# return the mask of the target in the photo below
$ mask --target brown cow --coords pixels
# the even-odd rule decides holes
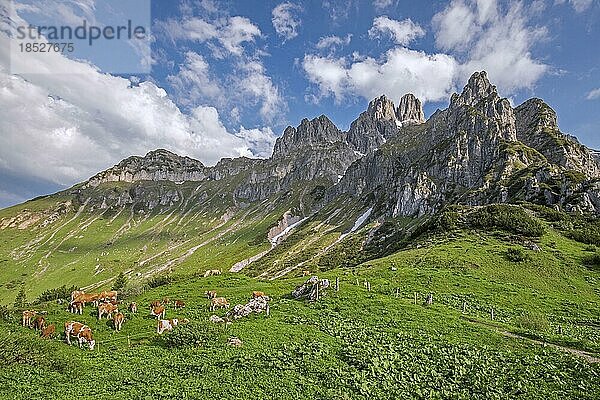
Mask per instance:
[[[150,311],[150,315],[155,317],[158,318],[164,318],[165,316],[166,310],[164,306],[160,305],[161,306],[152,307]]]
[[[95,307],[96,305],[97,307],[100,296],[100,294],[96,293],[92,293],[88,294],[84,293],[77,296],[74,300],[75,301],[82,302],[84,307],[86,303],[92,303]]]
[[[161,319],[159,320],[158,321],[157,328],[157,332],[160,336],[165,330],[169,331],[172,331],[174,327],[178,325],[178,319],[171,319],[167,320]]]
[[[22,312],[22,326],[24,327],[26,326],[31,328],[32,319],[36,314],[37,316],[37,312],[32,310],[26,310]]]
[[[174,303],[173,307],[174,309],[183,308],[185,307],[185,303],[184,302],[180,300],[175,300]]]
[[[159,300],[154,300],[150,302],[150,308],[158,307],[162,305],[161,301]]]
[[[302,272],[302,276],[307,276],[311,275],[311,272],[309,270],[305,270]]]
[[[212,270],[208,270],[204,273],[203,277],[207,277],[215,275],[220,275],[222,274],[221,270],[214,269]]]
[[[33,322],[33,329],[37,331],[41,331],[45,328],[46,324],[45,318],[42,316],[38,316]]]
[[[116,313],[113,319],[113,323],[116,331],[120,331],[125,318],[123,313],[119,312],[117,313]]]
[[[137,313],[137,306],[136,302],[131,302],[129,306],[129,310],[133,313]]]
[[[70,297],[71,303],[76,298],[81,295],[85,294],[86,293],[82,290],[76,290],[71,292],[71,299]]]
[[[55,326],[53,323],[42,330],[41,337],[44,338],[50,338],[55,332]]]
[[[73,301],[69,303],[69,308],[68,310],[73,313],[83,314],[84,303],[80,301]]]
[[[98,320],[100,320],[104,314],[106,314],[108,319],[112,317],[113,312],[118,312],[118,306],[108,303],[103,303],[98,305]]]
[[[117,299],[117,291],[112,290],[114,291],[104,291],[100,293],[99,298],[100,301],[110,302],[115,301],[116,303]]]
[[[74,321],[66,321],[65,324],[65,332],[66,342],[71,346],[71,335],[77,338],[79,343],[79,347],[82,347],[83,343],[88,343],[90,351],[94,349],[95,343],[91,329],[87,326],[81,323]]]
[[[222,297],[211,298],[210,310],[213,311],[218,307],[221,308],[229,308],[230,305],[226,298]]]
[[[214,290],[209,290],[211,291],[206,291],[205,294],[208,299],[212,299],[216,297],[217,296],[217,292]]]
[[[265,293],[261,291],[253,291],[252,294],[252,298],[256,298],[265,296]]]

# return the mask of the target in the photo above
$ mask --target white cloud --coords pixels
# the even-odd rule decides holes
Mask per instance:
[[[486,70],[491,79],[506,93],[511,93],[518,89],[531,87],[548,69],[547,65],[532,56],[531,49],[537,43],[546,38],[547,34],[546,29],[529,25],[529,15],[540,8],[536,6],[534,10],[526,8],[519,2],[512,2],[503,10],[498,7],[495,0],[453,0],[444,10],[434,16],[432,22],[435,30],[436,44],[442,50],[451,51],[462,60],[461,73],[457,80],[463,81],[476,70]]]
[[[593,0],[568,0],[569,3],[577,13],[580,13],[586,10],[593,4]],[[562,4],[566,3],[566,0],[555,0],[555,5],[558,4]]]
[[[360,95],[368,99],[384,94],[393,99],[399,99],[402,95],[411,92],[424,101],[433,101],[447,98],[453,89],[453,82],[458,65],[453,58],[443,54],[437,54],[429,55],[422,52],[399,47],[387,51],[380,61],[369,57],[358,57],[354,62],[349,62],[344,58],[322,57],[314,55],[306,55],[303,61],[303,67],[309,80],[317,86],[321,96],[333,95],[339,102],[346,95]]]
[[[170,19],[166,21],[161,21],[156,23],[156,27],[164,31],[173,41],[182,39],[200,42],[216,42],[219,46],[213,45],[213,51],[215,56],[221,58],[230,53],[237,56],[241,56],[244,50],[242,44],[249,42],[254,42],[256,37],[261,37],[261,32],[257,25],[253,24],[248,18],[239,16],[219,18],[214,21],[206,21],[205,19],[197,17],[186,17],[182,20],[178,20]]]
[[[302,11],[301,7],[290,2],[286,2],[278,5],[272,10],[272,23],[278,35],[283,37],[286,41],[292,39],[298,36],[298,29],[302,23],[298,14]]]
[[[316,45],[316,48],[323,50],[323,49],[341,47],[349,44],[352,38],[352,34],[348,34],[344,38],[334,35],[322,37],[320,39]]]
[[[234,98],[238,98],[241,101],[249,102],[253,103],[260,102],[260,113],[263,119],[270,121],[285,108],[285,102],[280,93],[278,88],[273,83],[270,77],[266,75],[264,65],[259,61],[245,61],[239,64],[237,69],[241,74],[235,80],[234,90],[239,94],[237,96],[233,94]]]
[[[373,6],[374,6],[376,10],[381,10],[385,9],[389,7],[393,4],[394,0],[374,0],[373,2]]]
[[[209,65],[204,57],[192,51],[188,51],[185,55],[185,63],[180,66],[179,72],[175,75],[168,75],[167,80],[176,91],[179,103],[187,106],[197,104],[199,100],[205,102],[208,100],[219,103],[223,103],[223,96],[224,90],[220,85],[219,80],[215,75],[210,72]]]
[[[70,74],[35,74],[18,76],[8,73],[9,62],[24,63],[22,58],[9,59],[8,39],[4,33],[0,33],[0,137],[0,171],[30,179],[35,179],[67,186],[82,180],[132,154],[142,154],[159,147],[196,158],[211,165],[223,157],[267,155],[268,136],[273,133],[267,128],[260,129],[264,140],[257,140],[258,132],[253,137],[246,128],[236,132],[228,132],[221,122],[215,107],[199,106],[191,109],[189,114],[183,113],[168,97],[165,90],[148,81],[133,84],[130,80],[99,72],[93,65],[68,59],[60,54],[46,53],[26,58],[38,71],[67,70]],[[194,65],[197,71],[204,71],[202,59],[189,54],[190,65]]]
[[[596,88],[598,89],[594,89],[589,92],[586,97],[587,100],[592,100],[599,99],[600,97],[600,88]]]
[[[386,16],[380,16],[375,18],[371,27],[368,32],[370,38],[379,38],[385,35],[390,36],[394,41],[397,44],[405,46],[414,40],[425,35],[425,31],[417,24],[410,19],[399,21],[391,19]]]

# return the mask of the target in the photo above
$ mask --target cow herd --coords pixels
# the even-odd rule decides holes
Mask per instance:
[[[112,319],[113,328],[118,332],[122,329],[126,316],[118,310],[121,302],[117,300],[117,291],[105,291],[98,293],[86,293],[80,290],[72,291],[67,311],[76,314],[82,315],[87,304],[92,304],[97,310],[97,317],[99,322],[104,316],[108,320]],[[171,331],[177,326],[189,322],[189,320],[176,318],[170,319],[165,319],[167,307],[172,305],[173,310],[185,308],[185,303],[181,300],[171,300],[166,297],[161,300],[154,300],[149,303],[149,315],[157,319],[157,334],[161,335],[166,331]],[[64,323],[64,333],[67,344],[71,345],[71,339],[75,339],[81,348],[86,343],[90,350],[94,349],[96,343],[92,330],[89,326],[77,321],[69,320]],[[56,328],[54,324],[46,326],[46,320],[41,314],[33,310],[25,310],[22,314],[22,326],[32,328],[39,332],[43,338],[50,338],[55,334]],[[209,311],[223,308],[228,309],[231,305],[225,297],[219,297],[214,289],[205,292],[205,296],[209,301]],[[264,292],[258,291],[252,291],[252,299],[268,299]],[[130,302],[128,308],[133,315],[139,311],[136,302]],[[208,270],[213,274],[220,274],[220,270]]]

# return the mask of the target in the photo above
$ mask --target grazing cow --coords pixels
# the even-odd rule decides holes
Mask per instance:
[[[72,301],[69,305],[69,311],[73,313],[77,313],[81,315],[83,313],[84,303],[80,301]]]
[[[150,308],[158,307],[162,305],[161,301],[159,300],[154,300],[150,302]]]
[[[185,303],[184,302],[180,300],[176,300],[175,302],[174,300],[174,309],[183,308],[185,307]]]
[[[135,302],[131,302],[129,306],[129,310],[133,313],[137,313],[137,304]]]
[[[38,316],[33,322],[33,329],[37,331],[41,331],[45,328],[46,324],[45,318],[42,316]]]
[[[178,325],[179,322],[178,319],[171,319],[167,320],[161,319],[158,322],[157,328],[157,332],[160,336],[165,330],[168,331],[172,331],[174,327]]]
[[[212,299],[216,297],[217,293],[215,290],[209,290],[211,291],[206,291],[205,294],[208,299]]]
[[[221,308],[229,308],[230,305],[226,298],[222,297],[211,298],[210,310],[213,311],[218,307]]]
[[[74,301],[82,302],[84,307],[86,303],[92,303],[95,307],[96,305],[97,307],[100,296],[100,294],[96,293],[84,294],[86,293],[82,294],[81,294],[76,297],[75,297]]]
[[[71,303],[76,298],[81,295],[85,294],[86,293],[82,290],[75,290],[71,292],[71,299],[70,297]]]
[[[118,311],[118,306],[108,303],[103,303],[98,305],[98,319],[99,321],[102,317],[102,316],[106,314],[107,318],[111,318],[113,313]]]
[[[312,273],[308,270],[304,270],[302,273],[302,276],[310,276],[311,274]]]
[[[54,324],[51,324],[42,330],[41,337],[44,338],[49,338],[53,335],[54,335],[56,329]]]
[[[119,312],[117,313],[116,313],[113,319],[113,321],[114,327],[117,332],[121,330],[122,326],[123,323],[125,318],[123,313]]]
[[[150,311],[150,315],[155,317],[158,318],[164,318],[165,316],[166,310],[164,306],[160,305],[158,305],[160,306],[152,307]]]
[[[37,312],[32,310],[26,310],[22,312],[22,325],[23,327],[28,326],[26,327],[31,327],[32,319],[36,314],[37,316]]]
[[[253,291],[252,294],[252,298],[256,298],[265,296],[265,293],[261,291]]]
[[[117,291],[112,290],[114,291],[104,291],[99,294],[99,300],[101,301],[110,302],[115,301],[116,303],[117,297]]]
[[[215,275],[221,275],[222,271],[220,270],[215,269],[211,270],[207,270],[204,274],[204,275],[202,276],[207,277]]]
[[[66,342],[71,346],[71,335],[78,339],[79,347],[82,347],[83,343],[87,343],[90,350],[94,350],[95,343],[91,329],[87,326],[81,323],[74,321],[66,321],[65,324],[65,332]]]

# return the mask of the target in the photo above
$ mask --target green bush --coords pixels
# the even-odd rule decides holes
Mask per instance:
[[[469,213],[465,216],[465,220],[468,226],[477,228],[490,229],[499,229],[518,234],[530,237],[539,237],[543,235],[544,231],[544,227],[542,223],[532,217],[521,206],[505,205],[491,205],[479,208]]]
[[[548,320],[545,315],[536,313],[529,312],[525,312],[515,318],[515,325],[520,328],[523,329],[536,332],[548,332],[550,329],[550,324]]]
[[[180,323],[180,325],[176,326],[173,331],[164,334],[163,340],[166,346],[170,348],[175,348],[191,346],[197,347],[199,346],[206,347],[218,344],[218,343],[225,344],[226,338],[223,324],[213,324],[206,321],[201,323],[197,321],[192,321],[188,323]]]
[[[512,247],[507,249],[505,253],[506,257],[509,261],[516,262],[522,262],[528,260],[529,258],[528,254],[522,249],[517,247]]]
[[[600,254],[598,253],[592,253],[594,254],[585,255],[582,260],[584,265],[593,270],[600,270]]]
[[[174,281],[173,277],[169,275],[163,275],[161,276],[157,276],[152,278],[147,284],[150,288],[156,288],[162,286],[168,285]]]
[[[66,287],[68,286],[64,285],[57,288],[45,290],[45,291],[41,293],[35,301],[35,303],[39,303],[61,299],[65,300],[69,300],[72,292],[79,289],[75,286]]]

